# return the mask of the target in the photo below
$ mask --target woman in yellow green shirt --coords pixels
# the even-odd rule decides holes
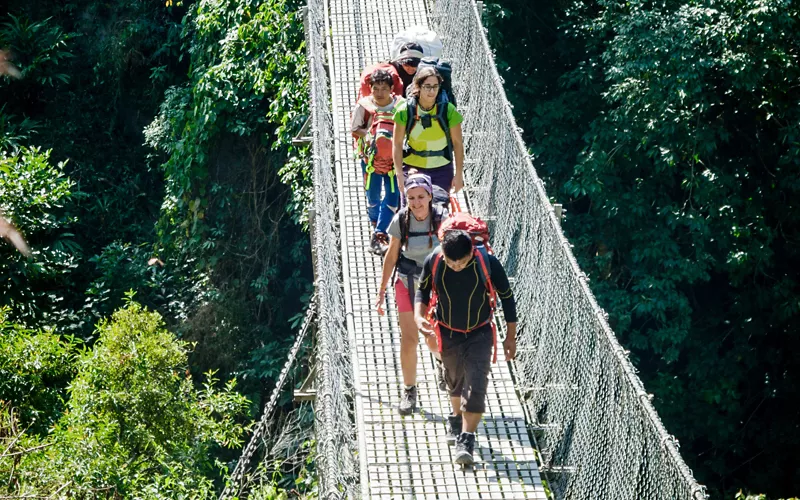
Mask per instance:
[[[463,187],[463,172],[464,150],[461,124],[463,117],[452,103],[439,100],[442,78],[434,68],[426,67],[417,71],[412,84],[407,91],[408,98],[406,102],[398,104],[394,112],[393,157],[395,171],[400,193],[404,192],[405,172],[410,168],[414,168],[429,176],[434,184],[439,186],[449,193],[452,188],[455,193]]]

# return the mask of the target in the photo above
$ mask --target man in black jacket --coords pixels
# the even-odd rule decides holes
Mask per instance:
[[[506,360],[512,360],[516,353],[516,306],[506,273],[498,259],[481,248],[475,248],[467,232],[454,230],[445,233],[440,246],[426,258],[415,300],[415,318],[418,327],[425,335],[438,335],[444,370],[444,377],[450,393],[453,412],[448,418],[448,443],[456,442],[455,464],[472,465],[476,430],[484,412],[488,379],[495,340],[492,322],[488,281],[502,302],[508,333],[503,343]],[[432,325],[425,316],[434,289],[438,297],[435,314],[436,324]]]
[[[405,97],[408,88],[412,82],[418,66],[421,60],[424,56],[422,47],[419,44],[411,42],[406,44],[401,47],[399,55],[396,59],[389,63],[395,67],[401,79],[403,86],[403,97]]]

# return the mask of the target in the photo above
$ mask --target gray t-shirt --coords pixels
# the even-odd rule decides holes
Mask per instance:
[[[429,213],[428,217],[424,221],[419,221],[411,214],[409,218],[408,241],[402,251],[402,255],[416,262],[419,268],[422,268],[425,259],[435,248],[439,246],[439,241],[437,233],[435,229],[431,232],[431,217],[434,217],[433,213]],[[404,216],[403,210],[397,213],[392,220],[388,229],[388,233],[391,237],[400,239],[401,235],[400,218]],[[438,207],[434,206],[434,210],[442,210],[441,220],[446,216],[446,210]]]
[[[352,113],[351,124],[351,132],[355,132],[359,130],[369,130],[372,120],[372,114],[368,112],[360,102],[356,104],[356,105]],[[402,102],[402,98],[393,95],[391,102],[387,105],[382,107],[379,107],[375,104],[373,96],[369,96],[368,98],[375,107],[378,112],[392,112],[397,105]]]

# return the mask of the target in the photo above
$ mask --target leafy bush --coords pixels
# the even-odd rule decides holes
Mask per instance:
[[[76,372],[74,358],[77,352],[78,342],[72,337],[62,338],[51,331],[35,331],[8,321],[8,307],[1,307],[0,312],[0,401],[8,402],[17,409],[19,423],[31,433],[44,435],[60,416],[65,404],[66,387]]]
[[[215,387],[217,381],[209,373],[202,389],[195,389],[188,372],[186,343],[179,341],[165,329],[161,316],[132,302],[98,325],[98,339],[93,349],[82,354],[77,361],[77,374],[69,388],[70,398],[68,407],[50,436],[42,440],[40,449],[24,453],[14,466],[0,460],[0,471],[15,478],[9,485],[9,494],[51,494],[56,491],[65,496],[100,498],[214,498],[213,478],[221,469],[210,457],[214,447],[239,447],[245,428],[236,421],[247,412],[248,400],[235,392],[235,381],[229,381],[222,390]]]
[[[65,209],[71,199],[72,182],[63,175],[64,163],[53,166],[49,161],[51,152],[33,148],[24,147],[15,152],[0,152],[0,210],[13,220],[25,235],[33,251],[33,259],[27,260],[9,245],[0,244],[0,305],[11,306],[13,315],[33,324],[56,324],[65,319],[58,305],[59,297],[51,292],[55,289],[66,286],[80,256],[80,248],[72,239],[73,235],[65,230],[73,221]]]

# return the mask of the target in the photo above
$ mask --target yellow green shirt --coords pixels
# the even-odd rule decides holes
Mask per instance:
[[[417,116],[431,115],[431,126],[425,129],[418,120],[407,136],[408,145],[415,151],[440,151],[447,148],[447,139],[444,131],[436,118],[438,103],[431,111],[424,111],[417,105]],[[404,158],[404,164],[423,169],[429,169],[441,167],[452,163],[445,156],[435,156],[423,157],[412,153]],[[406,128],[409,117],[407,102],[401,102],[396,106],[393,118],[394,122]],[[447,103],[447,121],[451,128],[463,123],[463,117],[452,103]]]

